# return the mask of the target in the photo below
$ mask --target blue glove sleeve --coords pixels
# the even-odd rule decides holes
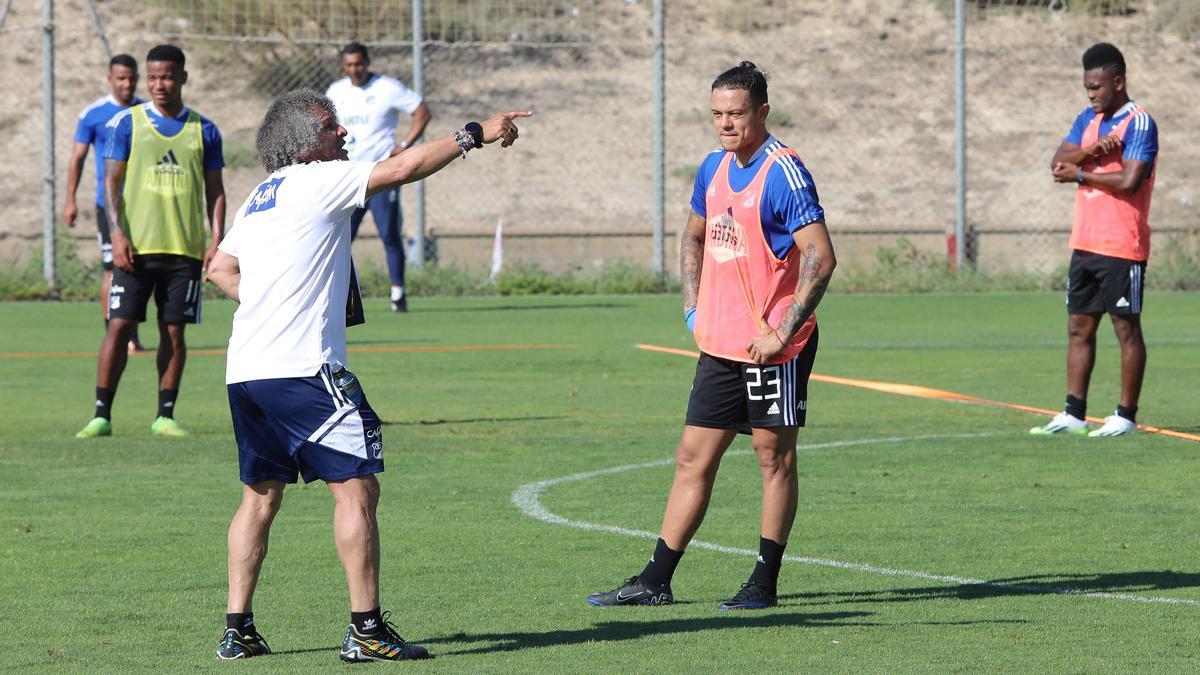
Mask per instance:
[[[691,307],[684,312],[685,324],[690,332],[694,333],[695,329],[695,325],[696,307]]]

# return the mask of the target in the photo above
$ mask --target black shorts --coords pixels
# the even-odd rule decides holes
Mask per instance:
[[[723,429],[736,429],[742,433],[750,433],[751,428],[805,427],[807,406],[807,387],[818,346],[819,331],[815,328],[803,350],[792,359],[782,364],[760,365],[729,360],[702,353],[698,362],[685,420],[686,425]]]
[[[201,323],[201,275],[202,261],[181,255],[154,254],[134,256],[134,270],[132,274],[118,268],[114,269],[110,288],[108,305],[110,318],[121,318],[145,322],[147,306],[152,294],[156,302],[159,322],[174,324]]]
[[[1144,279],[1146,262],[1111,257],[1075,249],[1071,258],[1068,276],[1067,295],[1068,314],[1096,314],[1105,313],[1121,315],[1140,315],[1142,308]]]
[[[109,222],[103,206],[98,204],[96,207],[97,237],[101,252],[101,261],[103,269],[111,271],[114,267]]]

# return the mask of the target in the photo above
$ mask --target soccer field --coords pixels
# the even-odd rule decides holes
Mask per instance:
[[[760,478],[747,438],[737,440],[723,466],[707,518],[673,580],[676,606],[597,609],[584,601],[588,593],[614,588],[645,565],[662,515],[695,360],[635,347],[639,343],[692,351],[676,297],[414,299],[410,315],[391,315],[381,300],[368,304],[368,324],[350,330],[351,365],[385,424],[386,471],[382,481],[383,604],[406,639],[427,645],[437,659],[394,667],[451,672],[602,671],[1134,671],[1179,672],[1200,669],[1195,627],[1200,610],[1200,443],[1149,433],[1114,439],[1031,438],[1026,431],[1044,417],[1007,408],[898,395],[813,381],[800,453],[801,505],[780,580],[780,607],[755,613],[718,614],[715,609],[749,574],[757,545]],[[0,396],[0,669],[121,672],[222,670],[331,671],[348,617],[345,583],[331,537],[332,501],[322,483],[287,488],[256,599],[255,621],[277,654],[240,665],[219,663],[213,653],[224,626],[226,528],[241,494],[222,372],[233,303],[210,302],[202,325],[188,330],[189,356],[177,416],[191,437],[158,441],[146,434],[157,402],[153,356],[132,357],[115,402],[114,437],[81,442],[72,436],[90,417],[101,322],[94,304],[0,304],[0,367],[8,384]],[[998,402],[1058,410],[1064,397],[1065,313],[1061,294],[832,295],[821,307],[821,343],[815,374],[933,387]],[[1139,422],[1200,435],[1196,385],[1200,378],[1200,295],[1150,293],[1144,319],[1149,362]],[[1106,320],[1102,330],[1088,414],[1103,417],[1116,405],[1119,354]]]

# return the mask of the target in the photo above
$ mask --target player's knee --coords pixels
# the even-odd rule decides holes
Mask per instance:
[[[338,487],[334,492],[334,499],[338,507],[359,510],[369,514],[373,514],[378,503],[380,495],[380,486],[375,477],[370,476],[355,478],[339,482]]]
[[[782,449],[773,443],[755,443],[754,447],[762,473],[767,476],[784,475],[794,473],[796,468],[795,455],[793,451]]]
[[[257,489],[250,487],[244,493],[243,504],[254,518],[261,520],[268,520],[276,514],[281,506],[283,494],[282,490],[276,489]]]
[[[700,452],[693,448],[681,444],[676,451],[675,458],[677,474],[694,475],[702,475],[715,474],[719,459],[710,453]]]
[[[1072,320],[1068,322],[1068,336],[1071,340],[1082,341],[1086,341],[1092,339],[1095,333],[1095,326],[1092,322]]]

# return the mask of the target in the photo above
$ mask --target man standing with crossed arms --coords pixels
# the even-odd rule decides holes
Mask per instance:
[[[1074,222],[1069,245],[1073,250],[1069,269],[1067,299],[1068,321],[1067,392],[1065,409],[1044,425],[1030,429],[1033,435],[1067,433],[1100,437],[1128,435],[1136,430],[1136,413],[1146,362],[1146,350],[1140,323],[1145,270],[1151,244],[1148,217],[1154,183],[1158,143],[1156,124],[1145,109],[1128,97],[1123,54],[1112,44],[1098,43],[1083,54],[1083,82],[1091,105],[1081,112],[1051,162],[1055,182],[1077,184]],[[1102,314],[1109,313],[1121,350],[1121,391],[1116,411],[1098,428],[1089,433],[1086,418],[1086,399],[1096,352],[1096,334]]]
[[[805,425],[807,384],[819,342],[815,312],[837,263],[812,178],[794,150],[774,138],[765,128],[769,111],[766,77],[752,62],[744,62],[720,75],[711,87],[711,114],[722,148],[710,154],[699,169],[691,202],[692,211],[681,238],[681,276],[684,292],[684,318],[701,351],[676,458],[676,470],[656,548],[645,570],[614,591],[590,595],[588,602],[599,606],[672,604],[670,581],[682,554],[703,520],[722,456],[738,433],[750,433],[764,481],[758,563],[749,579],[734,596],[717,606],[719,610],[759,609],[776,605],[778,575],[797,506],[796,444],[798,428]]]

